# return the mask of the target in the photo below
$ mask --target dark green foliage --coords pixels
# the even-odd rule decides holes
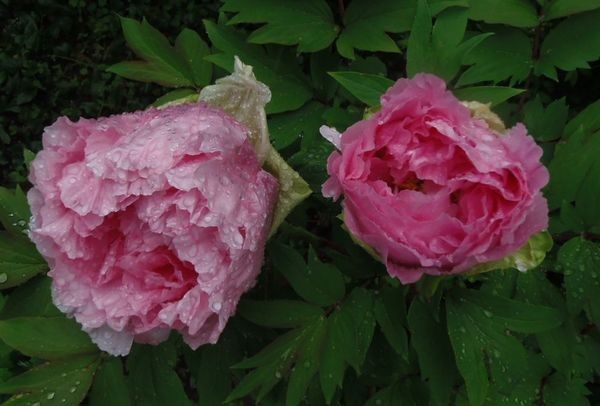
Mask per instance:
[[[600,403],[600,159],[599,2],[592,0],[275,0],[175,1],[23,2],[4,0],[0,2],[4,43],[0,50],[0,131],[2,180],[9,188],[0,188],[0,288],[6,288],[0,297],[0,393],[9,405],[64,400],[62,404],[177,405],[263,404],[268,405],[447,405],[587,405]],[[192,351],[175,335],[158,347],[136,345],[126,360],[101,355],[73,320],[65,318],[51,303],[47,267],[24,235],[29,214],[23,193],[27,164],[41,147],[40,133],[60,115],[95,117],[194,96],[199,89],[232,70],[234,54],[253,67],[257,77],[271,88],[273,98],[267,107],[272,144],[316,192],[293,212],[267,246],[265,265],[256,287],[243,297],[218,342]],[[378,108],[380,96],[396,79],[427,71],[442,76],[459,98],[491,103],[508,126],[522,121],[542,148],[552,178],[544,191],[549,203],[554,247],[540,267],[523,274],[512,268],[468,277],[428,278],[405,288],[386,274],[383,265],[351,240],[339,220],[340,204],[322,198],[318,192],[326,175],[326,160],[334,148],[317,133],[323,123],[341,131]]]
[[[182,0],[158,3],[147,0],[130,1],[116,0],[86,1],[32,0],[5,0],[0,3],[1,38],[0,62],[0,167],[3,184],[12,184],[25,181],[26,171],[22,164],[24,147],[36,151],[41,147],[42,128],[51,124],[60,115],[67,115],[74,120],[81,116],[94,117],[145,108],[165,91],[158,86],[137,84],[118,77],[105,70],[119,60],[131,59],[131,53],[126,46],[117,15],[140,19],[144,16],[174,41],[178,33],[185,27],[201,31],[201,19],[215,13],[219,3],[215,0],[203,0],[192,3]]]

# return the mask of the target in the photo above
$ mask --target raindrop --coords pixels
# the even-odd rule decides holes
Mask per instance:
[[[281,379],[282,377],[281,373],[278,371],[275,372],[275,376],[277,379]]]
[[[2,273],[1,275],[0,273],[0,284],[3,283],[5,283],[8,279],[8,275],[6,273]]]
[[[55,394],[54,392],[50,392],[47,396],[48,401],[49,400],[52,400],[54,398]]]
[[[489,318],[491,318],[493,315],[493,313],[488,310],[483,310],[485,316]]]
[[[222,306],[223,305],[219,302],[216,302],[212,304],[212,306],[213,310],[218,312],[219,311],[221,310]]]
[[[74,393],[77,389],[75,386],[73,387],[72,387],[68,390],[72,393]]]

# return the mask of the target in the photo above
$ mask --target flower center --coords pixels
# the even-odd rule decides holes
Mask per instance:
[[[411,173],[411,174],[407,176],[403,182],[399,185],[396,186],[396,187],[398,191],[403,190],[405,190],[422,191],[424,182],[423,180],[418,179],[414,173]]]

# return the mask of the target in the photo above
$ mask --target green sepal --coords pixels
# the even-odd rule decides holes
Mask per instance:
[[[530,237],[525,245],[515,252],[499,260],[480,264],[470,269],[466,274],[471,275],[497,270],[515,268],[522,272],[525,272],[538,266],[544,260],[546,253],[553,247],[553,241],[551,236],[546,230]]]

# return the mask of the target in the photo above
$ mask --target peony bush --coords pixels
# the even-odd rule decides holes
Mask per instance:
[[[596,32],[600,9],[594,2],[538,2],[342,0],[274,1],[225,0],[210,6],[191,4],[185,11],[210,18],[180,18],[159,4],[154,15],[168,15],[171,21],[197,21],[178,33],[160,32],[148,21],[118,16],[132,58],[101,68],[102,75],[140,81],[138,94],[165,94],[143,110],[133,111],[81,96],[67,114],[41,105],[31,111],[48,121],[43,134],[12,134],[0,133],[3,142],[34,139],[25,150],[23,168],[9,168],[6,173],[29,173],[29,181],[0,188],[0,401],[7,404],[122,405],[530,405],[597,404],[600,400],[600,305],[598,192],[600,188],[597,61],[600,56]],[[94,3],[61,5],[83,16]],[[64,59],[90,67],[90,60],[78,53]],[[15,107],[8,107],[0,123],[8,122]],[[25,94],[13,102],[21,107],[28,100]],[[135,6],[116,15],[136,15]],[[76,112],[101,111],[97,118]],[[11,80],[0,72],[0,84]]]

